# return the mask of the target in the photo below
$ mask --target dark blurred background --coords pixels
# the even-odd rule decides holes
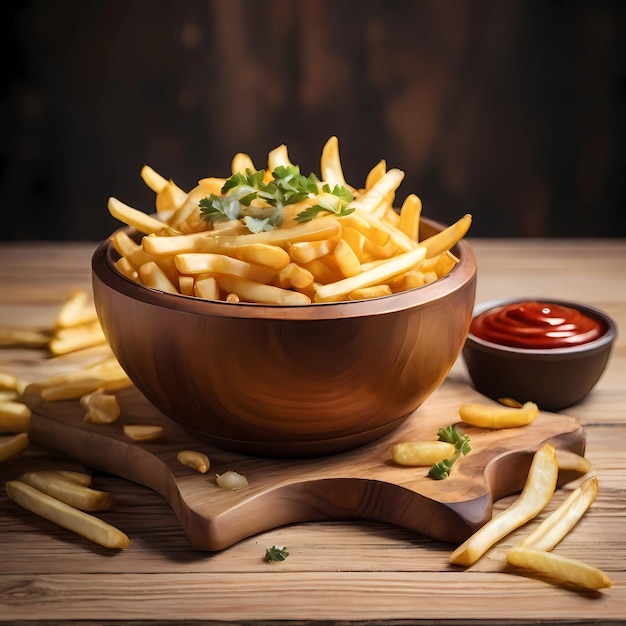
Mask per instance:
[[[283,142],[304,173],[319,172],[319,154],[328,136],[338,135],[346,180],[357,187],[380,159],[407,172],[397,199],[414,192],[422,198],[425,215],[450,223],[468,211],[474,215],[472,237],[626,236],[625,178],[626,144],[625,2],[618,0],[180,0],[34,0],[2,4],[5,76],[0,101],[0,146],[1,240],[100,240],[119,225],[106,212],[108,195],[149,212],[155,199],[138,176],[144,162],[188,190],[204,176],[228,176],[231,158],[237,151],[249,152],[258,167],[265,166],[267,152]]]

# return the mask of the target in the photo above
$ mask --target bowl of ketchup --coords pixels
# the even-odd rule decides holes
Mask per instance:
[[[611,317],[601,310],[585,305],[557,300],[528,298],[486,302],[476,306],[462,354],[474,387],[480,392],[493,399],[511,398],[520,402],[533,401],[543,410],[558,411],[580,402],[598,382],[608,363],[617,334],[617,325]]]

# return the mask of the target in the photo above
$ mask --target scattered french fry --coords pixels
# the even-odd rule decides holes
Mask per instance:
[[[525,426],[530,424],[536,419],[539,414],[538,406],[532,402],[526,402],[522,407],[518,408],[505,406],[496,404],[491,405],[476,403],[466,404],[460,405],[459,414],[463,422],[480,428],[495,429],[513,428]]]
[[[0,347],[19,347],[33,349],[47,349],[52,333],[48,330],[14,329],[0,329]]]
[[[31,415],[30,408],[25,403],[14,401],[7,401],[0,403],[0,432],[5,431],[13,433],[27,433],[30,427]]]
[[[55,471],[32,471],[20,475],[19,480],[44,493],[80,510],[90,512],[106,511],[112,509],[115,502],[113,496],[109,493],[83,486],[66,478]]]
[[[165,430],[162,426],[147,424],[124,424],[123,429],[126,436],[136,442],[148,442],[160,440],[165,436]]]
[[[11,500],[20,506],[53,523],[104,547],[114,549],[125,549],[130,545],[128,536],[115,527],[88,513],[79,510],[20,481],[13,480],[6,483],[7,494]]]
[[[0,462],[8,460],[18,455],[25,450],[29,445],[29,438],[27,433],[23,432],[7,437],[0,439]]]
[[[594,501],[598,491],[598,477],[592,476],[585,480],[573,491],[569,495],[559,507],[538,526],[536,530],[529,534],[519,542],[519,546],[533,548],[539,550],[552,550],[579,521]]]
[[[557,457],[560,470],[570,470],[575,471],[583,475],[592,470],[592,463],[586,458],[569,450],[565,449],[557,448]]]
[[[210,467],[210,460],[205,454],[192,450],[182,450],[177,455],[177,460],[181,463],[189,467],[202,474],[206,473]]]
[[[80,404],[86,411],[84,418],[87,422],[98,424],[109,424],[115,422],[119,417],[121,413],[121,409],[116,396],[110,393],[107,393],[105,389],[100,388],[92,392],[82,396],[80,399]]]
[[[550,443],[545,443],[534,454],[525,485],[519,497],[511,506],[497,514],[457,548],[453,552],[450,556],[450,563],[467,566],[471,565],[481,558],[485,552],[497,542],[514,530],[534,518],[550,501],[555,490],[558,474],[558,466],[555,447]]]
[[[511,565],[547,575],[564,582],[568,582],[584,588],[596,590],[612,586],[612,581],[606,573],[591,565],[577,560],[559,556],[553,553],[526,547],[517,546],[507,550],[506,555],[507,560]]]
[[[55,323],[55,328],[68,328],[91,323],[97,322],[97,313],[90,298],[90,294],[84,289],[79,289],[74,291],[58,311]]]
[[[98,320],[89,323],[58,329],[49,342],[48,348],[51,353],[56,356],[95,346],[106,344],[106,339]]]
[[[416,442],[403,442],[393,445],[391,449],[391,457],[394,462],[400,465],[413,466],[430,466],[452,456],[455,452],[455,448],[454,444],[443,441],[420,441]]]
[[[78,485],[85,487],[91,486],[92,478],[90,474],[85,473],[72,470],[50,470],[53,471],[63,478]]]

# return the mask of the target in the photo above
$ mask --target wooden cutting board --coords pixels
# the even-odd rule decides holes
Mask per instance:
[[[399,467],[390,460],[390,447],[395,443],[412,440],[436,439],[437,428],[458,422],[459,402],[486,401],[465,383],[448,380],[395,431],[373,443],[340,454],[312,459],[279,459],[252,457],[225,451],[196,440],[174,422],[159,412],[133,387],[117,392],[122,410],[120,420],[107,426],[85,423],[79,402],[42,403],[34,392],[26,396],[33,413],[30,435],[33,444],[91,468],[117,475],[156,490],[171,505],[192,545],[200,550],[219,551],[255,534],[291,523],[321,520],[362,520],[394,524],[445,542],[460,543],[492,516],[493,501],[522,490],[533,453],[546,439],[558,446],[584,455],[585,433],[576,418],[544,411],[532,425],[521,428],[491,431],[459,425],[471,438],[472,452],[456,463],[449,478],[437,481],[427,477],[427,468]],[[166,437],[159,442],[137,443],[125,437],[121,425],[132,423],[160,424],[166,429]],[[200,474],[180,463],[175,456],[182,449],[192,449],[207,453],[212,465],[208,473]],[[214,476],[232,469],[248,478],[249,488],[233,492],[219,488]],[[578,476],[561,474],[560,485]]]

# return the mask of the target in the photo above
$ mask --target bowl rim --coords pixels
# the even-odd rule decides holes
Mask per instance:
[[[397,312],[413,308],[419,305],[439,300],[457,291],[476,279],[478,267],[476,254],[466,239],[459,241],[451,250],[460,260],[449,273],[434,282],[408,290],[389,295],[364,300],[315,303],[300,306],[288,305],[267,305],[259,303],[232,303],[208,300],[177,294],[171,294],[140,284],[125,276],[115,267],[114,260],[116,253],[112,244],[112,236],[121,230],[133,236],[139,233],[133,228],[126,226],[117,230],[98,245],[92,256],[92,280],[98,279],[112,289],[130,298],[152,305],[183,313],[234,318],[255,318],[317,321],[329,319],[365,317]],[[441,230],[446,226],[423,216],[422,221],[430,227]]]
[[[472,316],[472,321],[479,315],[491,309],[496,309],[511,304],[530,302],[543,302],[572,308],[598,319],[605,325],[606,329],[604,333],[596,339],[585,343],[572,346],[553,348],[526,348],[514,346],[508,346],[480,338],[471,332],[471,325],[468,331],[466,344],[473,343],[484,348],[509,354],[549,356],[566,355],[571,355],[598,350],[614,342],[618,334],[618,327],[616,322],[608,313],[594,306],[573,301],[547,297],[510,297],[481,302],[475,306]]]

